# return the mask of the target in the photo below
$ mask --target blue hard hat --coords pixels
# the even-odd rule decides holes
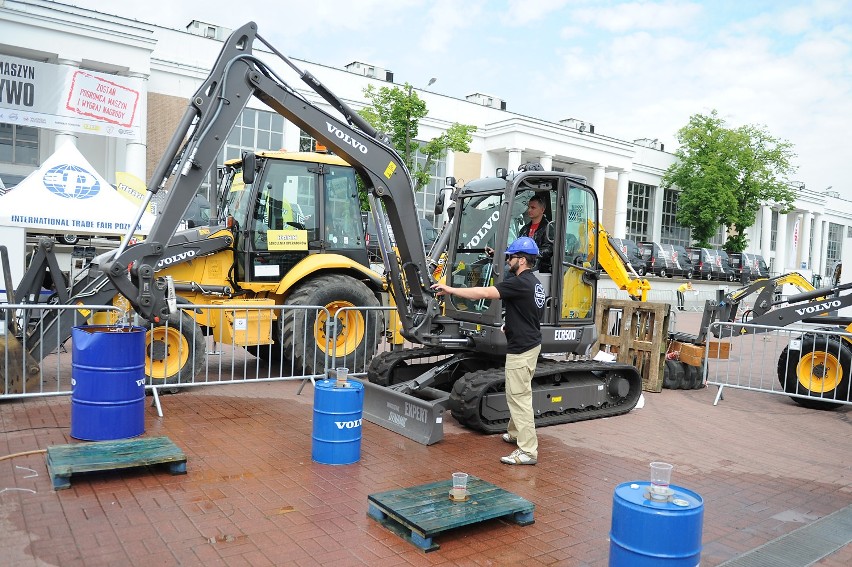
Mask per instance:
[[[523,253],[535,256],[539,255],[539,248],[533,239],[529,237],[520,237],[510,244],[505,254],[510,254]]]

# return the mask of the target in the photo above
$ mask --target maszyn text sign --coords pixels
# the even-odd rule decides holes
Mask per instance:
[[[144,83],[142,79],[107,74],[60,65],[39,62],[7,55],[0,55],[0,122],[4,123],[132,139],[140,139],[141,129],[140,125],[144,99]]]

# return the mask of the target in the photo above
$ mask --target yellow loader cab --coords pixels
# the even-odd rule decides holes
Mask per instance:
[[[339,157],[320,153],[267,152],[247,155],[244,159],[228,161],[220,171],[217,219],[208,226],[178,232],[170,244],[182,244],[176,254],[168,254],[161,260],[158,275],[173,277],[180,301],[195,304],[221,304],[229,309],[250,306],[322,306],[326,309],[284,310],[283,319],[267,310],[183,310],[167,328],[149,333],[149,345],[165,354],[149,364],[149,375],[166,383],[176,378],[179,369],[186,373],[194,360],[203,361],[204,335],[210,333],[217,342],[244,347],[252,354],[273,360],[288,359],[307,374],[325,372],[322,353],[336,352],[338,365],[349,367],[352,373],[362,370],[375,351],[380,334],[381,313],[354,310],[338,312],[344,307],[380,306],[378,297],[383,285],[381,277],[369,268],[355,170]],[[336,326],[328,319],[337,317]]]

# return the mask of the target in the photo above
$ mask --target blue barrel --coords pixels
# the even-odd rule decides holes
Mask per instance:
[[[348,380],[345,387],[336,387],[336,380],[326,380],[316,381],[314,401],[312,445],[312,458],[316,463],[335,465],[355,464],[360,458],[362,427],[362,412],[364,396],[364,387],[359,381]]]
[[[73,327],[72,332],[72,375],[71,436],[77,439],[93,441],[124,439],[144,434],[145,378],[145,329],[141,327],[102,325]]]
[[[647,499],[649,482],[622,483],[615,488],[610,537],[609,567],[697,567],[700,561],[703,515],[703,499],[696,493],[674,485],[669,486],[675,492],[668,501],[658,502]]]

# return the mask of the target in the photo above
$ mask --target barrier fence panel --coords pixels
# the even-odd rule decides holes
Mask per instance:
[[[40,304],[0,304],[0,399],[22,398],[49,395],[67,395],[71,393],[71,355],[66,346],[74,326],[95,322],[120,321],[124,314],[120,308],[110,305],[80,306]]]
[[[326,375],[332,347],[327,329],[334,319],[323,306],[280,306],[247,302],[238,304],[178,305],[178,311],[158,323],[134,322],[146,328],[146,388],[153,391],[159,411],[158,389],[174,390],[190,386],[288,380],[312,381]],[[0,306],[0,357],[0,387],[0,399],[47,395],[67,395],[71,393],[71,353],[70,330],[74,325],[128,323],[127,317],[118,307],[110,306],[5,305]],[[28,333],[17,332],[26,326]],[[45,318],[44,312],[55,314]],[[368,353],[361,354],[362,361]]]
[[[380,306],[376,307],[347,307],[339,309],[335,314],[329,330],[331,360],[330,368],[347,367],[350,374],[361,377],[366,376],[369,363],[375,353],[393,349],[393,330],[399,328],[399,316],[396,307]],[[399,346],[403,345],[401,336],[396,339]],[[405,343],[406,347],[419,346]]]
[[[812,327],[775,327],[742,323],[716,322],[710,326],[710,335],[724,337],[733,335],[733,339],[722,339],[722,343],[731,342],[728,358],[709,358],[711,346],[720,349],[719,341],[708,341],[705,347],[705,359],[713,363],[706,366],[706,384],[719,386],[714,405],[718,404],[725,387],[789,396],[802,406],[816,408],[832,408],[841,404],[852,405],[852,334],[839,330],[835,331]],[[747,334],[735,334],[737,329],[745,329]]]

